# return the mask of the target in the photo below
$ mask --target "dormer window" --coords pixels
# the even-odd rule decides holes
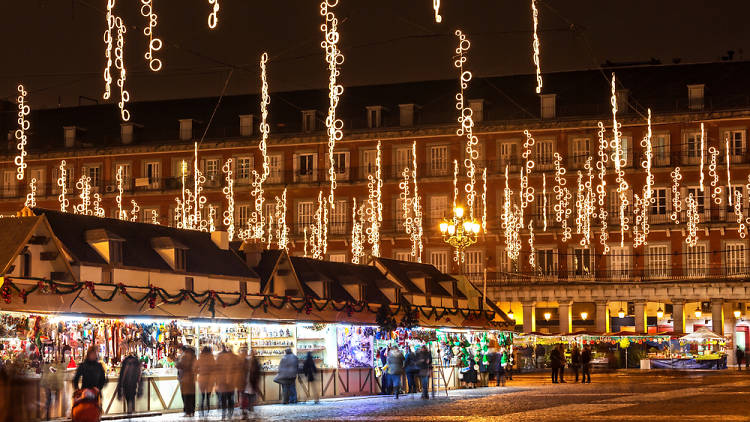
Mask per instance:
[[[556,94],[544,94],[540,95],[541,105],[541,119],[554,119],[556,116]]]
[[[85,240],[108,264],[112,266],[123,264],[123,247],[124,239],[112,233],[105,229],[94,229],[85,231]]]
[[[414,126],[415,120],[416,104],[399,104],[400,117],[399,122],[399,126],[405,127]]]
[[[468,102],[469,107],[472,111],[472,118],[474,122],[480,122],[484,120],[484,99],[469,99]]]
[[[629,110],[628,106],[629,96],[629,89],[618,89],[615,93],[616,102],[617,106],[618,112],[623,113],[627,113]]]
[[[383,106],[366,106],[367,114],[367,122],[368,128],[378,128],[382,126],[382,116]]]
[[[132,123],[121,123],[121,142],[126,145],[131,144],[134,140],[135,136],[135,129],[143,126]]]
[[[240,125],[240,136],[249,137],[253,135],[254,123],[254,114],[249,114],[245,115],[239,115]]]
[[[194,119],[179,119],[180,132],[179,133],[179,140],[185,141],[193,139],[193,125]]]
[[[64,134],[64,144],[66,148],[73,148],[78,140],[79,131],[82,130],[76,126],[63,126]]]
[[[687,85],[688,91],[688,102],[690,110],[702,110],[704,107],[704,96],[705,84],[694,84],[692,85]]]
[[[316,130],[316,110],[302,110],[302,131],[306,133]]]
[[[178,241],[166,236],[153,238],[151,240],[151,244],[153,248],[172,269],[174,271],[178,271],[182,272],[186,271],[186,253],[187,247]]]

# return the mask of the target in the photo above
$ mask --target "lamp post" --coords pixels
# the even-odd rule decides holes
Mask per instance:
[[[481,224],[476,220],[465,217],[463,208],[459,206],[454,208],[452,218],[444,220],[438,225],[444,242],[456,249],[456,260],[459,264],[459,272],[461,272],[465,249],[477,242],[478,235],[481,229]]]

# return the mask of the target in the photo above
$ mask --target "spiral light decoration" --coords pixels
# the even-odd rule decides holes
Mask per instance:
[[[203,186],[207,180],[199,169],[198,152],[198,143],[194,141],[194,159],[193,174],[194,178],[193,185],[194,187],[192,211],[193,211],[189,229],[204,231],[208,231],[208,221],[203,218],[203,210],[207,201],[206,197],[203,193]]]
[[[208,25],[210,29],[215,29],[218,23],[218,13],[220,9],[219,0],[208,0],[209,5],[212,5],[212,9],[208,17]]]
[[[534,188],[529,185],[528,176],[532,171],[535,165],[534,161],[532,159],[532,149],[535,143],[535,141],[531,134],[528,130],[524,130],[526,140],[523,145],[524,150],[521,157],[525,159],[525,164],[520,173],[520,188],[519,192],[520,196],[520,209],[521,211],[520,224],[523,225],[524,211],[534,199]]]
[[[652,139],[651,116],[651,109],[648,107],[647,126],[646,136],[641,141],[641,146],[644,151],[644,160],[641,164],[646,171],[646,183],[644,187],[640,213],[641,221],[641,238],[636,243],[646,245],[649,232],[649,221],[648,217],[649,211],[649,205],[654,201],[653,196],[654,177],[652,173],[652,164],[653,156]]]
[[[704,125],[702,122],[700,128],[701,129],[700,142],[700,192],[704,192],[704,165],[705,159],[704,155],[705,151],[705,134]]]
[[[275,206],[275,213],[277,224],[276,233],[277,245],[279,249],[288,250],[289,240],[289,228],[286,220],[287,216],[287,189],[285,188],[280,199],[277,195],[275,198],[276,205]]]
[[[118,209],[118,214],[117,218],[120,220],[127,220],[128,218],[127,211],[124,210],[123,205],[123,185],[124,179],[122,166],[118,166],[116,174],[116,181],[117,189],[116,202]]]
[[[542,93],[541,92],[542,84],[542,80],[540,66],[540,43],[538,35],[538,10],[536,6],[536,0],[531,0],[531,5],[533,24],[533,36],[532,40],[533,58],[533,62],[535,66],[536,70],[536,77],[537,85],[534,91],[538,94]]]
[[[235,210],[234,191],[233,187],[234,185],[234,180],[232,176],[232,159],[230,158],[223,164],[222,171],[225,175],[226,185],[223,187],[222,192],[225,196],[227,203],[227,207],[223,214],[223,222],[228,234],[229,241],[233,241],[235,232],[234,215]]]
[[[486,236],[487,232],[487,170],[488,169],[484,168],[482,173],[483,187],[482,196],[481,194],[482,202],[482,217],[481,221],[482,227],[482,231]]]
[[[569,207],[570,200],[572,195],[566,185],[567,182],[565,178],[566,170],[562,165],[562,157],[557,151],[554,155],[555,180],[556,184],[553,189],[557,203],[554,206],[556,222],[561,223],[562,234],[561,241],[566,242],[572,238],[572,230],[568,225],[568,220],[572,212]]]
[[[546,188],[546,173],[543,173],[543,195],[542,193],[543,199],[543,231],[546,232],[547,230],[547,210],[548,204]]]
[[[460,137],[466,137],[466,141],[464,165],[468,181],[465,186],[466,198],[470,219],[474,220],[474,205],[476,197],[475,185],[476,181],[476,166],[475,161],[479,158],[478,139],[473,133],[474,123],[472,115],[473,111],[466,103],[465,96],[465,92],[472,77],[472,72],[463,69],[467,59],[466,54],[470,48],[470,42],[460,30],[456,30],[455,35],[459,38],[458,46],[455,51],[457,55],[453,66],[459,70],[459,85],[460,89],[456,96],[456,108],[459,112],[458,122],[460,126],[455,133]]]
[[[216,222],[216,209],[213,205],[209,204],[208,207],[208,231],[213,233],[216,229],[215,220]],[[269,248],[270,250],[270,245]]]
[[[744,239],[747,234],[747,230],[742,210],[742,192],[735,190],[734,193],[735,198],[734,203],[734,213],[737,218],[738,228],[738,233],[740,237]]]
[[[28,208],[32,208],[36,207],[37,179],[32,177],[29,184],[29,191],[26,196],[26,201],[25,199],[24,207]]]
[[[265,243],[265,231],[266,217],[263,212],[265,200],[263,185],[269,176],[270,172],[269,158],[267,152],[267,141],[270,131],[270,127],[267,121],[270,98],[267,80],[266,65],[269,56],[264,52],[261,56],[260,62],[261,84],[261,99],[260,103],[261,117],[260,127],[261,137],[259,144],[262,160],[262,172],[258,173],[254,169],[252,173],[253,177],[251,195],[254,200],[254,211],[251,216],[250,227],[250,237]],[[271,237],[271,231],[267,234]]]
[[[131,206],[132,204],[131,212],[131,216],[130,221],[133,222],[137,222],[140,209],[140,207],[134,199],[131,199]]]
[[[154,56],[154,52],[161,50],[162,46],[162,42],[160,38],[154,36],[157,25],[158,17],[153,8],[153,0],[141,0],[140,14],[148,20],[148,24],[144,27],[143,32],[148,39],[148,49],[144,56],[147,61],[148,61],[151,71],[156,72],[160,71],[162,67],[162,61]]]
[[[529,260],[529,264],[533,273],[536,267],[535,258],[535,247],[534,243],[535,241],[535,237],[533,229],[534,227],[533,223],[533,219],[530,219],[528,225],[529,234],[529,238],[528,242],[530,247]]]
[[[324,35],[324,39],[321,43],[321,47],[325,50],[325,59],[328,65],[329,77],[329,103],[328,114],[325,122],[327,130],[328,142],[329,167],[328,172],[330,184],[330,191],[328,200],[332,210],[335,206],[334,193],[336,186],[336,172],[334,160],[335,144],[343,138],[343,120],[337,117],[336,112],[340,97],[344,90],[343,86],[336,81],[340,73],[339,67],[344,63],[344,57],[338,46],[340,35],[337,30],[338,20],[333,10],[338,4],[338,0],[324,0],[320,5],[320,13],[324,20],[321,29]]]
[[[27,138],[26,131],[28,131],[30,127],[30,123],[26,118],[30,112],[30,108],[25,102],[27,94],[28,94],[23,85],[19,84],[17,88],[18,94],[17,100],[18,116],[17,122],[18,124],[18,128],[15,132],[15,137],[17,141],[17,145],[16,147],[19,152],[15,157],[14,162],[17,168],[17,173],[16,177],[19,181],[24,179],[25,171],[27,164],[25,160],[27,153],[25,148],[27,144]]]
[[[732,195],[731,175],[730,170],[730,150],[729,139],[727,138],[725,142],[726,144],[725,148],[726,154],[726,160],[727,182],[727,189],[728,195],[727,195],[729,206],[733,206]]]
[[[78,214],[87,215],[93,215],[93,213],[90,209],[91,201],[91,178],[83,174],[76,183],[76,187],[79,192],[79,198],[81,199],[81,203],[74,207],[74,213]]]
[[[367,235],[367,240],[371,247],[371,255],[375,257],[380,257],[380,228],[382,224],[382,188],[383,184],[381,166],[381,143],[379,140],[377,145],[376,166],[376,176],[368,175],[368,199],[366,211],[367,219],[369,225],[365,231]]]
[[[58,197],[61,212],[67,212],[67,208],[69,205],[69,201],[66,196],[67,192],[67,175],[66,164],[65,160],[62,160],[59,166],[59,176],[57,180],[57,186],[60,187],[60,193]]]
[[[416,257],[417,262],[422,262],[423,248],[423,210],[422,201],[418,191],[417,174],[416,141],[413,141],[412,148],[412,178],[414,186],[412,204],[414,208],[414,222],[412,227],[413,229],[411,234],[412,248],[412,256]]]
[[[352,263],[359,264],[361,259],[364,257],[365,249],[365,237],[363,229],[364,227],[364,204],[358,208],[356,198],[353,198],[352,217],[351,249],[352,253]]]
[[[694,247],[697,243],[698,239],[697,232],[697,227],[700,221],[700,218],[698,212],[698,207],[697,200],[694,198],[692,193],[689,193],[686,200],[687,208],[688,219],[687,223],[688,235],[686,238],[686,242],[690,247]]]
[[[151,212],[151,223],[155,225],[160,225],[158,213],[156,209],[152,209]]]

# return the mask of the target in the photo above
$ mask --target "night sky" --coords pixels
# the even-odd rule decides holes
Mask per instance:
[[[318,0],[220,0],[219,27],[209,31],[206,21],[210,8],[207,0],[153,0],[159,19],[157,34],[166,44],[158,56],[164,60],[164,69],[158,73],[149,72],[143,56],[146,46],[139,0],[120,0],[115,10],[128,24],[125,51],[131,101],[220,95],[230,68],[235,68],[226,91],[231,95],[258,91],[258,57],[263,50],[270,54],[269,81],[272,91],[324,88],[328,82],[321,44],[319,5]],[[336,10],[340,23],[341,47],[346,59],[340,74],[344,86],[455,78],[451,57],[456,45],[453,29],[461,28],[473,42],[467,67],[477,76],[533,73],[531,57],[531,14],[528,0],[442,0],[443,24],[434,23],[431,0],[342,0]],[[618,62],[643,61],[656,58],[667,64],[679,57],[683,63],[713,61],[734,49],[735,60],[742,59],[750,44],[750,31],[745,28],[750,11],[749,1],[647,0],[609,1],[595,0],[539,0],[542,72],[595,68],[606,60]],[[0,72],[0,98],[14,100],[16,83],[23,81],[30,93],[28,100],[34,108],[68,106],[101,102],[106,0],[25,0],[0,2],[2,57]]]

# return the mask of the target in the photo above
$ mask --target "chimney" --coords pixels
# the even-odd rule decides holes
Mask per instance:
[[[399,104],[400,116],[399,125],[403,127],[407,127],[414,126],[415,121],[415,117],[416,105],[412,103],[407,104]]]
[[[240,127],[240,136],[245,137],[250,137],[253,135],[254,125],[254,114],[245,114],[243,115],[239,115]]]
[[[251,268],[255,268],[259,265],[262,255],[263,249],[263,245],[261,242],[245,241],[242,246],[242,250],[245,255],[246,264]]]
[[[228,232],[224,231],[215,231],[211,233],[211,238],[214,243],[222,250],[228,250],[229,248]]]

